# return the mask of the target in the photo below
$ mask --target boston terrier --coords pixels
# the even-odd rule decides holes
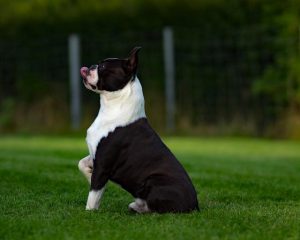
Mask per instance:
[[[106,184],[110,180],[118,184],[134,197],[135,201],[129,204],[129,210],[139,213],[155,212],[159,213],[176,212],[189,212],[193,210],[199,210],[196,191],[188,175],[180,163],[151,127],[145,115],[143,91],[140,82],[137,77],[138,55],[140,47],[135,47],[130,53],[128,58],[123,59],[115,58],[108,58],[89,68],[83,66],[80,71],[85,87],[90,90],[100,94],[100,109],[97,117],[87,131],[86,139],[89,151],[89,155],[81,160],[78,165],[80,170],[90,183],[90,189],[85,210],[93,210],[98,209]]]

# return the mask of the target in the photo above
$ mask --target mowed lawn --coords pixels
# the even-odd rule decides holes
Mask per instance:
[[[109,184],[104,195],[99,211],[84,211],[89,186],[77,167],[78,160],[88,154],[84,138],[48,137],[0,137],[0,174],[1,178],[0,203],[0,239],[139,239],[245,239],[300,239],[300,142],[226,138],[164,138],[166,143],[182,163],[190,175],[197,189],[201,211],[188,214],[152,214],[140,215],[129,213],[127,207],[133,199],[129,194],[113,183]]]

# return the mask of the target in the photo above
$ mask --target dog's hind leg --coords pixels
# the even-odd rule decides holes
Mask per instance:
[[[138,198],[137,199],[136,197],[135,202],[130,203],[128,207],[129,207],[129,210],[139,213],[145,213],[150,212],[150,210],[148,206],[146,201],[142,199]]]
[[[87,179],[90,185],[91,183],[91,177],[93,169],[93,161],[91,157],[89,156],[88,156],[84,158],[79,161],[78,166],[79,169]]]

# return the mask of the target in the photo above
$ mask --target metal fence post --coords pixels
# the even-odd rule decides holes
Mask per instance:
[[[175,129],[175,107],[176,109],[175,102],[175,70],[174,51],[173,30],[169,27],[165,27],[163,30],[163,47],[164,55],[165,77],[165,84],[166,106],[166,128],[168,132],[173,132]]]
[[[71,126],[73,130],[78,130],[80,126],[81,118],[81,102],[80,81],[80,73],[79,75],[80,69],[80,40],[78,35],[77,34],[73,34],[71,35],[70,35],[68,40],[69,50],[69,64],[70,86],[70,98],[71,96],[70,102],[71,122]]]

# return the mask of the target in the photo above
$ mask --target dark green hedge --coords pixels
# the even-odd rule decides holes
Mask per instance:
[[[259,126],[268,125],[269,120],[279,119],[291,107],[298,108],[300,102],[299,25],[300,2],[295,0],[201,0],[168,0],[164,1],[160,0],[49,0],[18,0],[10,1],[0,0],[0,29],[1,33],[0,44],[1,52],[13,51],[11,45],[2,44],[11,41],[18,45],[15,49],[23,49],[18,53],[9,53],[17,64],[17,54],[24,56],[34,56],[38,52],[30,51],[36,46],[29,46],[36,38],[51,41],[57,36],[67,39],[68,34],[75,32],[83,36],[91,36],[97,38],[105,35],[104,41],[109,44],[110,39],[117,38],[130,41],[119,45],[115,44],[113,49],[107,49],[107,54],[112,51],[118,54],[124,53],[141,35],[139,42],[149,44],[144,38],[153,39],[153,46],[148,45],[148,52],[153,48],[161,50],[158,34],[164,26],[168,25],[174,28],[176,35],[177,56],[182,56],[181,69],[188,71],[192,79],[193,72],[184,64],[189,61],[200,66],[203,75],[208,81],[196,86],[201,87],[202,95],[210,102],[214,102],[216,97],[215,90],[221,83],[214,82],[225,69],[222,64],[216,64],[217,71],[210,73],[210,67],[204,67],[201,58],[194,60],[184,56],[185,47],[191,52],[195,52],[194,56],[209,55],[208,47],[214,39],[221,41],[231,38],[239,42],[247,42],[247,38],[255,38],[253,45],[260,49],[264,48],[264,52],[245,52],[243,56],[250,63],[256,63],[263,60],[262,68],[244,78],[247,89],[233,89],[232,95],[236,91],[244,92],[257,102],[261,101],[270,105],[281,105],[284,109],[270,108],[261,115],[265,122],[257,122]],[[39,97],[40,92],[58,88],[57,83],[53,84],[47,79],[47,85],[36,80],[32,87],[24,88],[23,84],[26,79],[40,79],[40,76],[22,76],[32,65],[39,64],[34,62],[34,57],[28,62],[29,57],[22,61],[23,66],[18,68],[18,76],[12,76],[11,92],[2,89],[2,96],[16,94],[25,101],[30,101]],[[153,81],[148,83],[147,89],[154,90],[157,86],[162,87],[163,73],[162,62],[152,61],[151,69],[158,69],[153,75]],[[219,53],[227,55],[232,66],[238,65],[241,58],[236,54],[240,51],[244,51],[243,47],[226,47],[223,42],[218,47],[223,46]],[[57,50],[67,55],[67,42],[59,40]],[[45,57],[55,58],[55,51],[51,49],[43,49]],[[89,51],[84,49],[83,61],[88,63],[93,56],[84,53]],[[202,41],[202,47],[194,48],[190,43],[191,38],[195,42]],[[247,67],[242,67],[237,70],[242,75],[247,75]],[[198,114],[193,112],[191,119],[199,119]],[[144,66],[144,71],[149,77],[152,73]],[[257,115],[260,115],[259,105],[255,104]],[[242,110],[238,108],[233,108],[231,114]],[[124,36],[125,32],[136,33],[131,36]],[[153,52],[148,54],[154,59],[157,54]],[[193,88],[192,81],[184,86]],[[52,75],[48,73],[41,73],[47,78]],[[11,72],[12,67],[6,66],[6,71]],[[62,62],[63,66],[67,69],[67,62]],[[235,82],[229,76],[227,81]],[[156,100],[155,94],[148,93]],[[67,71],[61,74],[66,78]],[[157,94],[162,98],[163,91]],[[209,118],[208,122],[217,121]],[[19,47],[28,45],[27,49]],[[7,64],[4,58],[2,64]],[[191,120],[197,125],[197,120]],[[34,91],[38,87],[41,91]],[[182,101],[183,106],[188,103]]]

